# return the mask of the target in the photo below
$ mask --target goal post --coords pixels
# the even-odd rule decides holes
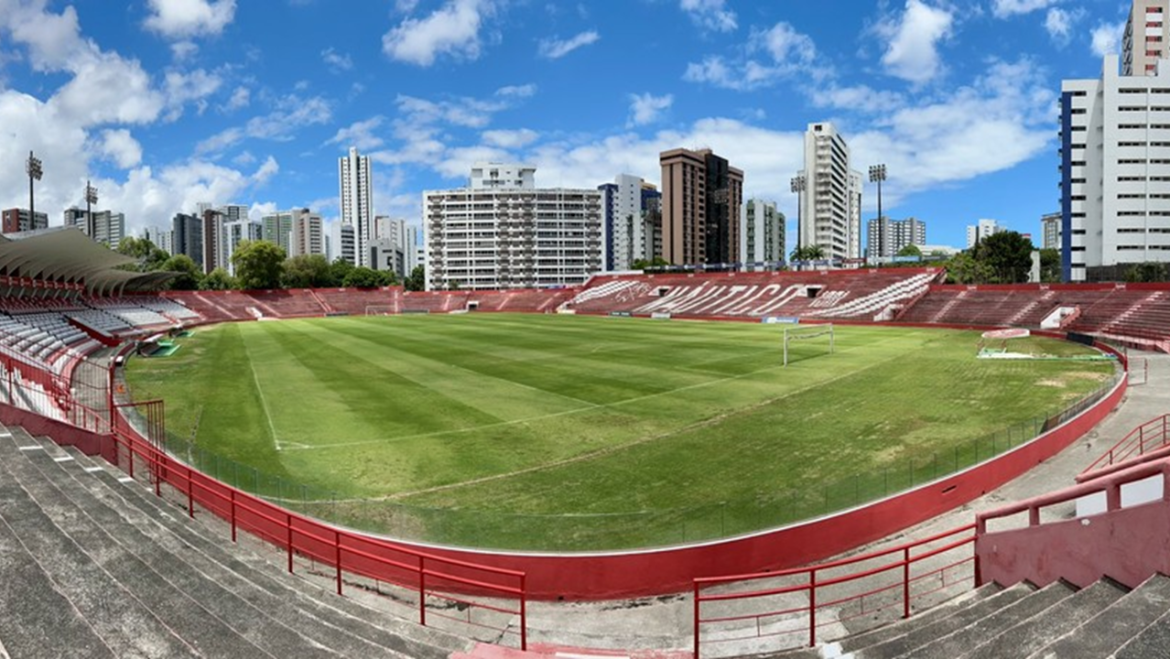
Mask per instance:
[[[783,328],[783,364],[786,368],[789,363],[789,345],[791,341],[798,341],[816,339],[828,336],[829,354],[834,354],[835,344],[834,325],[831,323],[821,325],[791,326]]]

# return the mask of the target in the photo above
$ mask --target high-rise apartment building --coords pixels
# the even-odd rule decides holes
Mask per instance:
[[[378,244],[371,243],[371,262],[374,268],[380,270],[390,269],[400,277],[406,277],[419,262],[417,257],[418,251],[418,227],[411,225],[404,219],[397,219],[379,215],[374,221],[374,239]]]
[[[706,149],[697,151],[675,149],[660,153],[663,192],[661,210],[662,214],[663,258],[673,264],[731,264],[739,261],[739,224],[742,202],[743,171],[730,166],[727,160]]]
[[[581,284],[602,268],[601,222],[601,199],[598,190],[535,188],[535,176],[509,176],[511,172],[535,171],[532,167],[486,163],[474,166],[470,187],[443,191],[426,191],[423,196],[426,255],[426,285],[428,290],[441,290],[457,284],[460,288],[487,289],[549,287]]]
[[[1116,278],[1113,266],[1153,261],[1170,263],[1170,133],[1170,66],[1163,65],[1155,76],[1119,76],[1117,55],[1106,55],[1101,78],[1088,80],[1065,80],[1062,85],[1061,108],[1061,225],[1062,277],[1066,282]]]
[[[227,269],[227,260],[224,253],[223,231],[225,223],[223,214],[218,209],[208,208],[203,211],[202,218],[202,270],[206,275],[218,268]]]
[[[986,238],[997,233],[1007,231],[1006,227],[999,224],[995,219],[979,219],[975,225],[967,225],[966,230],[966,248],[970,249]]]
[[[31,218],[27,209],[12,208],[0,212],[0,232],[5,234],[31,230],[44,229],[48,227],[48,215],[42,212],[35,212]]]
[[[925,223],[914,218],[910,218],[903,220],[891,220],[887,217],[869,219],[867,226],[867,259],[890,259],[896,256],[901,250],[910,245],[926,246],[926,227]]]
[[[643,223],[642,227],[643,235],[642,241],[646,250],[642,257],[648,261],[662,257],[663,250],[662,229],[662,194],[654,184],[643,182],[641,192],[641,200],[643,212]]]
[[[290,240],[294,216],[299,213],[299,208],[294,210],[280,211],[264,214],[261,219],[262,230],[261,239],[275,244],[285,249],[287,254],[290,250]]]
[[[831,122],[809,124],[804,141],[804,169],[798,174],[805,179],[805,191],[800,197],[800,247],[819,246],[827,259],[839,260],[860,258],[861,208],[863,181],[860,172],[850,169],[850,148]]]
[[[262,227],[261,223],[245,219],[223,223],[221,233],[222,241],[221,250],[223,267],[233,276],[237,273],[232,258],[239,246],[244,241],[262,240]]]
[[[747,269],[776,267],[785,261],[785,215],[778,211],[775,203],[754,198],[744,203],[740,233],[741,244],[740,249],[741,259]]]
[[[323,222],[321,216],[307,209],[301,209],[293,214],[288,242],[287,253],[289,257],[301,255],[324,255],[325,249],[323,231]]]
[[[107,210],[103,211],[93,210],[92,215],[94,231],[94,235],[89,237],[95,242],[105,244],[111,249],[117,249],[118,245],[125,234],[125,217],[123,213],[117,213]],[[64,225],[76,227],[89,236],[89,224],[86,210],[74,207],[64,210]]]
[[[1060,249],[1061,239],[1061,212],[1046,214],[1041,217],[1041,221],[1042,249]]]
[[[155,226],[151,226],[144,229],[144,237],[157,247],[168,254],[173,254],[173,233],[172,229]]]
[[[355,240],[354,264],[369,267],[368,243],[372,238],[372,227],[374,216],[372,190],[372,175],[369,156],[360,156],[356,147],[351,147],[347,156],[339,159],[339,193],[341,216],[340,221],[353,227]]]
[[[1123,37],[1122,76],[1154,76],[1158,69],[1158,61],[1170,58],[1170,0],[1134,0]]]
[[[202,271],[203,259],[203,218],[189,214],[179,213],[174,216],[172,223],[172,231],[173,249],[172,254],[176,255],[181,254],[188,256]]]
[[[661,195],[653,185],[636,176],[622,174],[617,176],[614,183],[607,183],[597,187],[602,196],[603,222],[603,245],[605,249],[605,271],[628,270],[638,260],[654,258],[654,227],[651,223],[659,217]]]

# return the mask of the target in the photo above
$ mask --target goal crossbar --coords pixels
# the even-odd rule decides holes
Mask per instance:
[[[829,339],[829,354],[834,354],[835,341],[834,327],[832,323],[821,325],[785,327],[783,331],[783,365],[787,366],[789,362],[789,342],[794,341],[816,339],[827,335]]]

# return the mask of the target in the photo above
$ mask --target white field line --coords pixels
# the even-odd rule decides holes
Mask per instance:
[[[786,393],[782,395],[690,424],[661,434],[648,436],[624,444],[602,448],[583,454],[507,472],[436,486],[375,497],[338,499],[333,502],[372,501],[382,501],[395,500],[417,495],[449,490],[512,477],[593,459],[628,449],[636,446],[670,437],[679,433],[712,425],[743,412],[760,408],[809,390],[869,370],[901,356],[895,355],[889,358]],[[603,405],[595,407],[611,407],[636,400],[641,400],[682,390],[695,388],[702,385],[691,385],[670,391]],[[721,381],[738,379],[757,373],[784,367],[780,365],[725,379]],[[870,346],[897,340],[897,338],[866,344]],[[571,412],[545,416],[560,416]],[[376,440],[360,442],[365,445]],[[497,425],[504,425],[516,422],[505,422]],[[486,427],[480,426],[469,430],[474,430]],[[447,432],[467,432],[465,430]]]
[[[245,352],[249,362],[249,366],[253,377],[254,385],[259,395],[263,411],[273,439],[275,449],[278,451],[282,450],[282,444],[278,438],[266,400],[263,390],[260,384],[248,346],[247,341],[244,341]]]

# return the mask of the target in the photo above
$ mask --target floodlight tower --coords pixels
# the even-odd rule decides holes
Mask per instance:
[[[29,156],[26,162],[26,171],[29,177],[29,227],[31,228],[35,226],[34,180],[39,181],[43,176],[42,161],[34,156],[34,152],[30,150]]]
[[[803,193],[806,189],[807,183],[806,178],[804,174],[799,174],[790,180],[790,190],[798,196],[797,219],[797,249],[802,247],[801,241],[802,231],[801,227],[802,221],[801,215],[802,197]]]
[[[881,186],[882,182],[886,180],[887,176],[887,169],[885,164],[877,164],[869,167],[869,178],[870,182],[876,182],[878,186],[878,220],[881,221],[883,217],[882,212],[882,203]]]
[[[91,204],[96,204],[98,200],[97,189],[90,184],[88,179],[85,191],[85,198],[87,206],[87,229],[90,239],[96,241],[96,227],[92,217]]]

